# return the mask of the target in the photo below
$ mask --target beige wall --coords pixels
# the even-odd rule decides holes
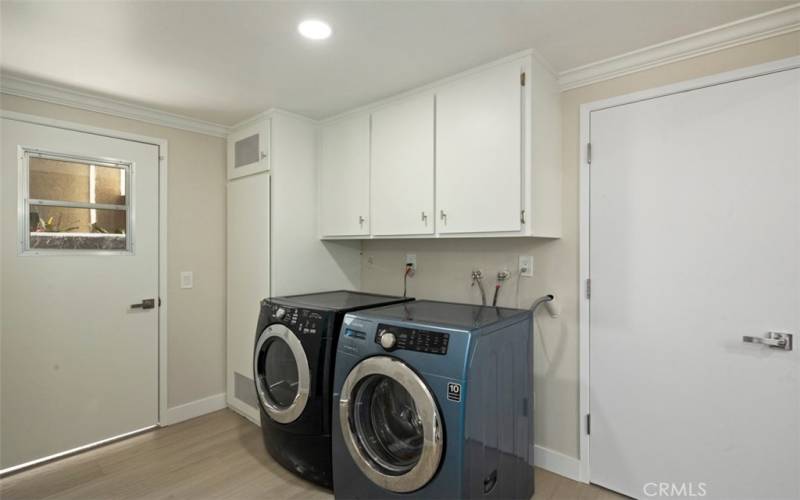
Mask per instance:
[[[409,294],[417,297],[459,301],[480,302],[478,291],[470,288],[470,272],[474,266],[483,270],[488,294],[494,286],[494,274],[505,267],[516,273],[517,255],[530,254],[535,258],[535,275],[520,282],[520,302],[525,307],[542,294],[553,292],[559,297],[563,312],[558,320],[543,314],[539,316],[539,332],[535,340],[536,444],[578,458],[578,372],[578,251],[579,122],[580,104],[783,58],[800,55],[800,32],[761,41],[562,93],[563,129],[563,238],[559,240],[527,239],[366,241],[363,246],[362,283],[365,290],[390,293],[402,292],[402,271],[405,253],[416,253],[419,272],[409,283]],[[500,305],[516,305],[515,288],[517,283],[515,278],[501,294]]]
[[[225,166],[226,144],[224,139],[189,132],[8,95],[0,95],[0,108],[7,110],[166,139],[168,143],[168,293],[166,299],[168,306],[168,406],[173,407],[225,391],[225,194],[226,181]],[[195,271],[194,289],[180,289],[179,273],[186,270]]]

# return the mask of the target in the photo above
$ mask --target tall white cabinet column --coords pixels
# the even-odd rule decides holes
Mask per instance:
[[[341,289],[358,289],[360,285],[360,241],[319,241],[317,215],[317,182],[315,164],[315,146],[316,126],[313,121],[278,110],[271,110],[237,126],[229,137],[228,172],[227,229],[227,402],[230,407],[255,422],[259,421],[259,411],[254,389],[252,359],[260,301],[266,297]],[[242,155],[252,161],[245,163],[241,161]],[[237,167],[237,151],[242,166]],[[259,151],[249,151],[257,145]]]

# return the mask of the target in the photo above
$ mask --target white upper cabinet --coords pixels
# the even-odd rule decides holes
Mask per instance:
[[[370,234],[369,216],[370,202],[370,117],[367,112],[323,124],[320,131],[319,158],[319,212],[320,232],[322,237],[363,236]]]
[[[259,120],[254,124],[237,129],[228,136],[227,166],[228,180],[268,170],[270,159],[269,153],[270,137],[269,131],[270,123],[268,119]]]
[[[435,221],[434,208],[434,98],[431,92],[387,104],[372,113],[371,156],[371,183],[372,211],[371,224],[372,234],[378,236],[420,235],[433,234]]]
[[[484,70],[442,87],[436,93],[436,197],[438,216],[437,226],[440,233],[468,233],[520,231],[523,206],[521,196],[523,177],[522,135],[523,131],[523,87],[521,83],[522,65],[518,60]]]
[[[560,237],[562,217],[561,130],[560,90],[555,75],[529,51],[477,68],[366,108],[323,124],[318,164],[321,203],[320,224],[322,238],[465,237]]]

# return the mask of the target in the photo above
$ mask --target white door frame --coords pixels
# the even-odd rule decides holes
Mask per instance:
[[[9,111],[0,109],[0,118],[80,132],[155,145],[159,148],[159,189],[158,268],[158,283],[160,307],[157,308],[158,314],[158,426],[164,426],[169,424],[167,418],[167,311],[168,303],[166,299],[167,295],[167,180],[168,154],[168,141],[164,139],[151,137],[104,128],[90,126],[78,123],[48,118],[40,116]],[[88,445],[93,446],[98,443]]]
[[[579,442],[580,464],[579,481],[590,483],[590,440],[587,431],[587,416],[590,412],[590,300],[587,296],[587,281],[590,277],[589,259],[590,255],[590,166],[589,162],[590,124],[591,112],[684,92],[788,70],[800,68],[800,55],[771,62],[669,85],[588,103],[581,105],[580,114],[580,166],[579,175],[580,183],[579,204],[580,221],[579,236],[580,241],[579,266],[579,415]]]

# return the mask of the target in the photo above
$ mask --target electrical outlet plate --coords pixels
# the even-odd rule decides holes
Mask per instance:
[[[521,275],[525,277],[532,277],[534,268],[534,261],[533,256],[528,255],[519,256],[519,264],[518,269]]]
[[[405,263],[406,265],[411,264],[415,272],[417,268],[417,263],[416,254],[406,254],[405,259]]]

